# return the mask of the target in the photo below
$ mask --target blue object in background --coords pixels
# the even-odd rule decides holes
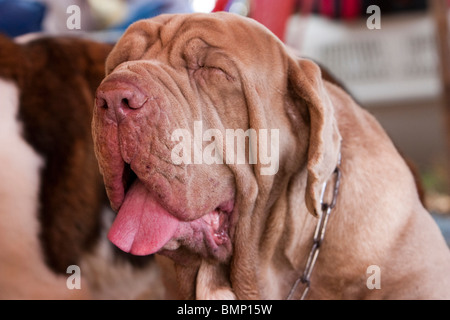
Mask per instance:
[[[432,216],[438,225],[449,247],[450,247],[450,215],[434,214]]]
[[[18,0],[0,0],[0,32],[12,37],[18,36],[30,32],[37,32],[42,30],[42,23],[45,13],[46,7],[41,3],[32,1]]]
[[[161,14],[170,13],[188,13],[192,12],[192,8],[189,3],[189,1],[183,0],[151,0],[153,1],[145,0],[135,0],[129,2],[130,8],[130,13],[125,21],[111,28],[113,30],[124,30],[131,24],[136,21],[153,17],[157,16]]]

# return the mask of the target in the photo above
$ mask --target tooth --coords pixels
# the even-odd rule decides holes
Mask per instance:
[[[219,215],[216,210],[215,212],[214,210],[214,212],[211,217],[212,222],[212,226],[214,230],[217,230],[219,227]]]

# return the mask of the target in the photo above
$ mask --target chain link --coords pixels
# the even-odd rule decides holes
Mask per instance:
[[[304,300],[306,297],[309,291],[311,283],[310,278],[319,254],[321,245],[324,239],[329,217],[331,212],[336,205],[341,176],[340,165],[340,155],[338,164],[333,174],[335,181],[333,189],[333,197],[330,203],[324,203],[324,197],[328,184],[331,179],[323,184],[320,202],[322,207],[322,211],[319,217],[318,223],[317,223],[313,238],[313,244],[302,276],[296,280],[287,297],[288,300],[291,300],[299,285],[303,283],[304,287],[300,300]]]

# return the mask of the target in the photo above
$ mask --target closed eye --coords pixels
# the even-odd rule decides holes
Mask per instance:
[[[207,72],[209,76],[217,76],[224,77],[229,81],[233,81],[236,79],[228,73],[223,69],[219,67],[211,66],[203,66],[198,69],[204,71],[202,72]]]

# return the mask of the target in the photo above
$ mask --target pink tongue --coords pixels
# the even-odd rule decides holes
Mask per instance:
[[[148,255],[159,251],[173,236],[180,221],[171,215],[156,201],[139,180],[136,180],[127,192],[126,197],[113,224],[110,229],[108,235],[109,240],[122,250],[137,255]]]

